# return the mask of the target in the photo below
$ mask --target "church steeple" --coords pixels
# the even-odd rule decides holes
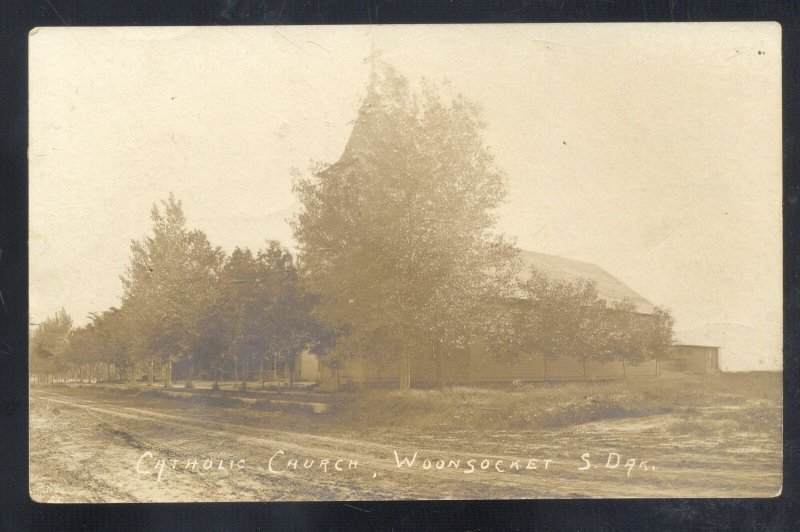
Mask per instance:
[[[377,80],[376,63],[383,52],[375,49],[374,38],[370,45],[370,54],[364,60],[368,61],[370,66],[370,74],[366,100],[375,95]]]
[[[371,126],[375,109],[379,105],[377,64],[382,53],[382,51],[375,49],[374,39],[370,46],[370,54],[363,60],[369,63],[370,70],[366,96],[363,101],[357,117],[354,124],[353,129],[346,145],[340,161],[347,159],[356,155],[356,153],[366,145],[373,129]]]

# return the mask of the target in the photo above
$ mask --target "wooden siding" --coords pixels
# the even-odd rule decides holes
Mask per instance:
[[[296,370],[297,378],[302,381],[312,382],[320,380],[320,370],[319,359],[314,354],[307,351],[305,351],[300,354]]]
[[[545,376],[544,359],[540,356],[531,354],[507,359],[494,357],[487,350],[485,341],[481,339],[470,346],[469,375],[469,382],[490,382],[524,380],[544,380]]]
[[[446,385],[472,383],[494,383],[520,381],[524,382],[581,380],[586,379],[617,379],[625,377],[639,377],[656,376],[658,372],[657,361],[651,360],[638,364],[624,363],[620,361],[602,362],[587,360],[584,366],[583,361],[567,357],[545,360],[541,354],[535,353],[507,359],[497,358],[488,353],[484,342],[477,342],[467,350],[444,352],[441,361],[441,382]],[[355,358],[344,361],[338,378],[341,384],[387,385],[397,383],[399,376],[399,362],[395,360],[376,361]],[[412,361],[411,376],[412,386],[429,386],[437,383],[437,362],[431,355],[414,357]],[[335,372],[323,371],[320,376],[323,381],[336,378]]]
[[[714,372],[719,370],[719,348],[712,346],[677,345],[670,348],[669,360],[664,363],[664,368],[669,370],[678,371],[683,371],[702,374]]]
[[[659,372],[659,361],[652,359],[638,364],[625,363],[625,373],[624,371],[626,377],[633,377],[656,376]]]

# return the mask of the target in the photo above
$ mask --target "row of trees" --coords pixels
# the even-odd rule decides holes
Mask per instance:
[[[373,67],[368,92],[342,158],[334,164],[320,164],[307,176],[295,174],[294,189],[303,208],[291,223],[298,248],[297,261],[275,241],[257,252],[239,248],[227,257],[199,231],[187,229],[181,205],[173,196],[152,209],[153,234],[131,245],[131,262],[122,278],[124,291],[121,306],[93,316],[90,324],[74,330],[64,312],[37,328],[32,343],[36,365],[62,360],[81,367],[99,362],[118,368],[144,367],[152,383],[155,365],[164,367],[167,384],[175,367],[190,380],[199,370],[217,377],[230,363],[238,374],[240,360],[280,360],[291,370],[300,351],[309,348],[325,354],[325,362],[334,368],[349,356],[400,361],[399,387],[410,388],[411,357],[461,352],[478,334],[486,338],[493,353],[510,357],[535,350],[548,357],[563,356],[602,360],[637,360],[660,355],[672,341],[672,317],[661,309],[651,316],[641,316],[629,300],[607,305],[590,282],[555,282],[534,271],[520,283],[518,249],[495,230],[496,211],[506,198],[506,181],[481,137],[482,124],[478,107],[461,97],[445,99],[434,86],[424,83],[421,92],[414,95],[406,79],[389,66]]]
[[[211,245],[203,232],[187,229],[181,203],[172,195],[151,210],[152,232],[145,239],[132,242],[130,264],[122,277],[123,293],[120,306],[101,313],[92,313],[88,324],[75,328],[64,310],[40,324],[31,336],[31,372],[43,374],[69,373],[78,380],[85,377],[133,380],[145,374],[151,385],[157,373],[162,372],[166,386],[173,381],[173,368],[178,368],[189,386],[198,372],[218,381],[227,367],[237,381],[253,362],[259,362],[263,379],[265,365],[281,365],[290,380],[298,355],[305,349],[317,349],[324,338],[324,328],[311,314],[315,299],[300,287],[293,256],[276,241],[269,241],[264,249],[255,252],[238,248],[226,257],[219,248]]]
[[[548,359],[564,356],[584,361],[593,360],[604,362],[619,360],[636,364],[652,358],[662,358],[673,341],[673,319],[669,311],[656,307],[651,315],[639,313],[634,303],[626,299],[609,303],[599,297],[595,283],[583,280],[572,282],[553,280],[532,268],[528,280],[518,282],[519,297],[513,301],[498,305],[481,328],[490,349],[500,357],[511,358],[532,352],[538,352]]]

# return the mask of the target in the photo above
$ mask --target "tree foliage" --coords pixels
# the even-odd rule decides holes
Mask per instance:
[[[236,248],[224,263],[214,300],[203,319],[205,324],[204,347],[206,356],[221,361],[226,358],[232,358],[238,362],[239,358],[279,360],[293,371],[298,356],[303,350],[316,344],[323,327],[310,315],[314,299],[301,288],[292,254],[277,241],[269,241],[266,247],[255,254],[248,249]]]
[[[551,279],[532,268],[528,280],[519,283],[518,296],[514,301],[496,305],[481,329],[488,341],[488,348],[502,358],[514,357],[524,353],[538,352],[549,360],[563,356],[583,360],[609,361],[620,360],[637,363],[653,358],[663,357],[673,341],[673,318],[668,311],[656,307],[652,314],[639,313],[634,303],[626,299],[609,303],[600,298],[593,282],[581,279],[571,282]]]
[[[187,229],[181,202],[170,193],[169,199],[151,207],[152,233],[140,241],[132,241],[130,264],[121,278],[124,290],[122,302],[136,335],[141,339],[144,351],[168,361],[190,355],[190,347],[195,344],[200,334],[198,328],[200,313],[209,306],[223,258],[222,250],[211,245],[203,231]]]
[[[318,350],[332,335],[311,313],[316,299],[301,286],[293,255],[276,241],[268,241],[264,249],[255,253],[238,247],[228,258],[199,231],[187,229],[181,202],[172,195],[151,209],[152,231],[143,240],[131,242],[131,261],[122,277],[123,291],[121,307],[90,314],[90,323],[74,329],[71,318],[62,310],[32,331],[30,342],[31,372],[49,375],[69,368],[71,375],[83,375],[85,367],[94,368],[100,363],[122,370],[132,380],[148,374],[152,383],[156,365],[167,368],[168,381],[173,361],[178,361],[184,373],[190,380],[196,364],[217,376],[229,360],[243,358],[268,357],[293,370],[299,354],[306,349]]]
[[[295,190],[304,208],[293,222],[302,273],[310,289],[321,298],[317,313],[328,326],[342,333],[336,340],[337,351],[361,355],[398,357],[431,349],[431,345],[465,346],[480,314],[478,310],[486,299],[500,297],[513,275],[515,248],[494,232],[495,210],[505,197],[505,180],[481,138],[482,123],[476,106],[460,97],[446,103],[432,86],[426,84],[421,94],[412,95],[406,80],[389,67],[384,67],[375,75],[344,156],[337,164],[317,167],[310,177],[296,177]]]
[[[34,329],[29,338],[29,363],[32,372],[53,373],[60,370],[67,362],[66,357],[68,352],[70,336],[73,329],[73,320],[63,308],[52,316],[47,318]]]

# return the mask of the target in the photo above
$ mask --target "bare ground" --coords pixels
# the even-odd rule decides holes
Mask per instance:
[[[782,470],[780,428],[744,430],[735,421],[748,412],[780,412],[781,404],[760,399],[733,406],[708,406],[682,411],[632,418],[606,419],[558,428],[531,430],[458,430],[426,431],[387,424],[378,430],[343,428],[321,424],[310,415],[257,411],[243,407],[211,408],[155,397],[129,397],[79,389],[41,387],[30,390],[30,495],[40,502],[211,501],[538,498],[577,497],[767,497],[779,494]],[[397,467],[395,451],[400,458],[418,456],[412,467]],[[290,459],[298,460],[297,470],[286,469]],[[269,459],[281,451],[273,461],[274,472],[269,470]],[[159,480],[159,458],[164,460]]]

